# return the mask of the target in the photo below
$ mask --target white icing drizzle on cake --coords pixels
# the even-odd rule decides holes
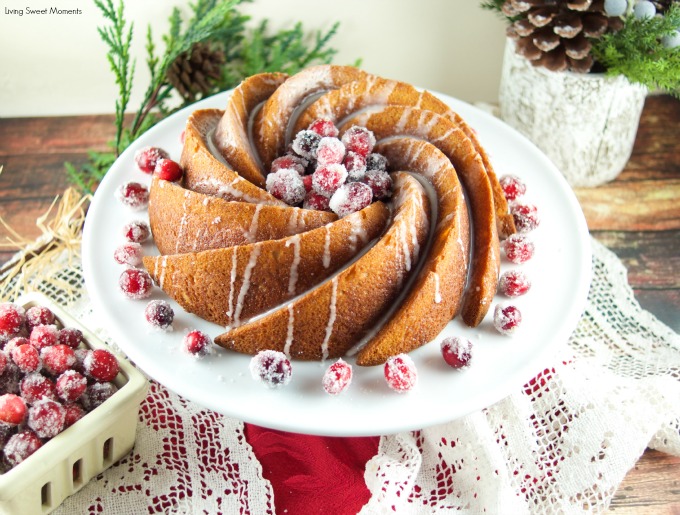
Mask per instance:
[[[291,302],[287,307],[288,315],[287,334],[285,343],[283,351],[286,356],[290,359],[290,349],[293,342],[294,326],[294,307]]]
[[[245,238],[249,243],[254,243],[257,239],[257,233],[259,217],[260,212],[262,208],[262,204],[258,204],[255,206],[255,210],[252,217],[250,226],[247,232],[243,233]]]
[[[290,269],[288,289],[288,293],[292,295],[295,293],[298,276],[298,267],[301,259],[300,250],[300,244],[301,238],[299,234],[298,234],[291,237],[285,244],[286,247],[293,246],[293,250],[294,254],[292,263]]]
[[[338,284],[338,276],[336,275],[331,282],[332,286],[331,297],[329,305],[329,318],[326,326],[324,339],[321,346],[322,360],[325,361],[328,357],[328,346],[332,333],[336,317],[337,292]]]
[[[322,258],[322,261],[324,268],[328,268],[330,266],[331,260],[330,246],[331,242],[331,224],[327,224],[325,227],[325,235],[324,250]]]
[[[434,304],[438,304],[442,302],[442,298],[440,288],[440,279],[438,274],[434,273],[435,290],[434,297]]]
[[[234,320],[234,327],[238,327],[240,324],[240,315],[244,305],[244,299],[250,287],[250,282],[253,269],[261,252],[262,245],[256,243],[252,248],[250,253],[248,262],[244,271],[243,280],[236,303],[233,320]]]

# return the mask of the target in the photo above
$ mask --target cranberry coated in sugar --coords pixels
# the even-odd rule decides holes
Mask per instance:
[[[458,369],[469,366],[472,356],[472,343],[467,339],[460,337],[450,337],[444,339],[440,345],[443,357],[446,363],[453,368]]]
[[[169,157],[167,152],[160,148],[149,146],[150,147],[145,147],[137,151],[135,155],[135,161],[140,170],[148,174],[152,174],[156,167],[157,162],[161,159]]]
[[[171,326],[174,318],[174,311],[168,302],[163,300],[152,300],[147,305],[145,309],[145,317],[148,323],[155,327],[162,329],[166,329]]]
[[[42,446],[42,441],[33,431],[25,430],[11,436],[8,441],[3,450],[5,456],[9,463],[14,467],[26,459]]]
[[[504,175],[498,180],[505,197],[508,201],[515,201],[526,193],[526,185],[517,177],[513,175]]]
[[[526,235],[520,234],[512,234],[502,243],[502,247],[508,260],[514,263],[519,264],[523,263],[529,260],[533,257],[535,250],[535,245]]]
[[[417,382],[417,371],[412,358],[406,354],[401,354],[391,357],[387,360],[384,366],[384,376],[389,387],[400,394],[412,390]]]
[[[531,283],[525,273],[519,270],[508,270],[502,274],[499,280],[499,291],[503,294],[509,297],[517,297],[525,294],[531,288]]]
[[[174,182],[179,181],[183,175],[183,171],[180,165],[176,161],[166,158],[162,158],[157,161],[154,171],[154,175],[159,179]]]
[[[249,367],[251,374],[254,379],[259,381],[269,388],[273,389],[282,387],[288,384],[292,377],[292,367],[290,361],[283,352],[271,350],[264,350],[259,352],[251,359]]]
[[[114,380],[119,371],[119,364],[115,356],[109,351],[105,349],[96,349],[88,353],[83,362],[84,369],[87,375],[98,381],[106,382]]]
[[[322,379],[322,386],[327,393],[331,395],[338,395],[347,389],[351,383],[352,375],[352,366],[340,358],[335,363],[331,364],[326,370]]]
[[[147,187],[140,183],[132,181],[133,182],[127,182],[120,186],[116,193],[119,200],[125,205],[134,209],[142,209],[148,204],[149,196],[149,191]]]
[[[540,225],[540,219],[536,205],[525,203],[518,203],[511,204],[510,211],[513,216],[517,232],[523,234],[534,230]]]
[[[38,306],[34,306],[26,310],[26,321],[28,325],[29,330],[38,325],[49,325],[54,324],[55,319],[55,315],[49,308],[45,307]]]
[[[146,298],[150,295],[153,284],[152,280],[149,274],[144,270],[133,268],[123,270],[119,278],[119,286],[121,290],[128,298],[137,300]]]
[[[23,422],[25,418],[27,410],[25,402],[19,396],[12,394],[5,394],[0,397],[0,422],[2,422],[13,425],[17,425]]]
[[[512,335],[521,323],[522,317],[520,310],[515,305],[505,305],[499,304],[495,306],[493,322],[494,326],[501,334],[508,335]]]
[[[31,429],[41,438],[53,438],[63,430],[65,418],[65,411],[62,405],[54,400],[46,399],[42,399],[31,406],[28,411],[28,417],[27,426]]]
[[[334,138],[338,136],[339,132],[337,128],[334,123],[330,119],[326,118],[319,118],[312,122],[308,128],[310,130],[318,134],[323,137],[332,137]]]
[[[130,242],[137,243],[141,243],[148,239],[150,235],[150,230],[149,226],[146,222],[140,221],[134,221],[125,225],[123,229],[123,234],[126,239]]]
[[[183,340],[183,349],[188,353],[194,356],[201,357],[208,355],[212,352],[212,339],[206,334],[197,330],[193,330],[186,334]]]
[[[21,331],[22,327],[26,320],[25,315],[25,310],[20,306],[10,303],[2,303],[0,306],[0,337],[11,337],[16,335]]]

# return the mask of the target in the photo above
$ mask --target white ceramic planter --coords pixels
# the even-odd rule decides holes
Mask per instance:
[[[600,74],[580,74],[565,72],[555,72],[532,66],[528,60],[516,54],[513,41],[508,40],[505,51],[499,96],[501,118],[526,136],[535,144],[555,163],[570,184],[575,187],[596,186],[613,179],[622,171],[630,157],[647,91],[645,87],[631,83],[623,77],[608,78]]]

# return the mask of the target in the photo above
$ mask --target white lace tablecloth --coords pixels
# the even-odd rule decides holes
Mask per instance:
[[[449,423],[417,431],[381,437],[378,454],[366,464],[365,480],[372,496],[360,513],[436,513],[459,510],[470,513],[520,513],[524,512],[567,513],[597,512],[607,507],[619,484],[647,447],[680,456],[680,336],[639,307],[627,282],[626,270],[615,255],[593,239],[593,280],[585,312],[575,332],[551,364],[521,390],[485,409]],[[200,408],[154,383],[141,408],[136,444],[131,454],[96,478],[56,510],[58,514],[87,513],[275,513],[274,492],[244,435],[243,423]],[[85,293],[70,309],[89,328],[102,331]]]

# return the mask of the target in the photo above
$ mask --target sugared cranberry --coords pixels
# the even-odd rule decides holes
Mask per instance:
[[[119,286],[121,290],[128,298],[137,300],[146,298],[150,295],[153,284],[152,280],[148,272],[140,269],[131,268],[123,271],[119,278]]]
[[[384,366],[384,375],[389,387],[399,393],[410,391],[417,384],[417,372],[414,361],[406,354],[400,354],[391,357],[387,360]]]
[[[184,337],[182,345],[184,351],[194,356],[202,357],[212,353],[213,349],[212,339],[206,334],[197,330],[193,330],[186,334]]]
[[[180,165],[176,161],[166,158],[162,158],[157,161],[154,171],[154,175],[159,179],[174,182],[179,181],[183,175],[183,171]]]
[[[338,359],[335,363],[331,364],[325,372],[322,381],[322,386],[326,392],[332,395],[337,395],[343,392],[349,387],[352,377],[352,367],[342,359]]]
[[[310,130],[318,134],[323,137],[332,137],[334,138],[338,136],[339,132],[336,126],[330,119],[326,118],[320,118],[313,121],[307,129]]]
[[[366,166],[367,170],[372,170],[387,171],[388,164],[388,160],[384,155],[377,153],[372,153],[367,156],[366,161]]]
[[[149,226],[146,222],[140,221],[134,221],[125,225],[123,229],[123,235],[129,242],[140,243],[144,242],[149,238],[150,234],[150,230]]]
[[[54,325],[38,325],[33,328],[30,334],[30,342],[35,348],[39,350],[43,348],[57,344],[58,340],[58,328]]]
[[[81,374],[73,370],[67,370],[58,377],[55,385],[57,395],[65,402],[74,402],[84,393],[87,387],[87,379]]]
[[[14,467],[25,460],[42,446],[42,440],[32,431],[28,430],[24,430],[12,436],[8,441],[3,450],[5,456],[9,463]]]
[[[148,323],[155,327],[162,329],[166,329],[170,327],[174,318],[174,312],[169,303],[163,300],[152,300],[147,305],[145,309],[145,317]]]
[[[323,166],[333,164],[341,164],[345,156],[345,148],[343,143],[339,139],[332,137],[323,137],[320,141],[317,148],[317,166]]]
[[[312,175],[312,184],[313,190],[319,194],[330,197],[346,181],[348,174],[344,166],[340,164],[332,164],[318,167]]]
[[[49,308],[45,307],[38,306],[34,306],[26,310],[26,321],[28,325],[29,331],[34,327],[38,325],[49,325],[54,324],[55,319],[55,315]]]
[[[27,344],[19,345],[12,349],[11,356],[12,360],[17,366],[21,372],[26,373],[36,372],[40,369],[42,364],[38,350],[33,345]]]
[[[527,233],[537,228],[540,224],[540,220],[536,206],[532,204],[522,203],[515,203],[511,205],[510,211],[513,216],[516,228],[519,233]]]
[[[499,305],[501,304],[495,306],[493,322],[495,328],[501,333],[507,335],[511,335],[521,323],[522,319],[520,310],[515,305]]]
[[[321,211],[325,211],[329,210],[329,203],[330,199],[326,196],[319,194],[314,191],[307,192],[303,205],[303,209],[309,209]]]
[[[376,199],[384,199],[390,197],[392,193],[393,183],[391,176],[385,171],[376,169],[376,170],[366,170],[364,181],[371,188],[373,195]]]
[[[151,175],[154,172],[157,162],[161,159],[169,157],[167,152],[160,148],[149,146],[138,150],[135,155],[135,161],[140,170]]]
[[[9,359],[2,375],[0,375],[0,394],[20,394],[19,383],[23,375],[23,374],[16,365]]]
[[[306,192],[302,177],[293,169],[282,169],[274,173],[267,174],[266,183],[266,190],[275,197],[290,205],[295,205],[303,201]]]
[[[13,394],[5,394],[0,397],[0,422],[2,422],[13,425],[17,425],[23,422],[25,418],[27,410],[24,400],[20,397]]]
[[[65,413],[64,428],[69,427],[79,420],[85,416],[86,412],[80,405],[75,403],[65,404],[64,407]]]
[[[125,205],[134,209],[142,209],[148,204],[149,196],[149,191],[147,187],[137,182],[129,182],[122,185],[117,191],[118,199]]]
[[[114,260],[119,264],[133,266],[141,265],[143,253],[141,245],[139,243],[127,242],[116,248],[114,252]]]
[[[472,355],[472,342],[462,337],[450,337],[442,340],[440,347],[445,362],[453,368],[459,369],[469,366]]]
[[[44,399],[56,400],[56,392],[54,383],[48,378],[38,373],[33,373],[25,376],[20,383],[20,390],[22,398],[29,404],[33,404],[38,401]]]
[[[305,190],[306,194],[313,190],[312,178],[312,174],[308,174],[310,175],[305,175],[302,177],[303,183]]]
[[[83,339],[83,334],[79,329],[75,328],[63,328],[58,331],[58,344],[65,345],[75,349],[79,346]]]
[[[95,349],[86,356],[83,362],[84,368],[87,375],[98,381],[106,382],[111,381],[116,377],[119,371],[119,363],[115,356],[109,351],[105,349]]]
[[[271,350],[264,350],[259,352],[251,359],[249,367],[251,374],[254,379],[259,381],[269,388],[277,388],[282,387],[288,384],[292,377],[292,366],[286,355],[282,352]]]
[[[0,306],[0,337],[12,337],[18,334],[21,330],[26,320],[25,315],[25,311],[23,307],[10,303],[2,303]]]
[[[499,292],[509,297],[517,297],[525,294],[531,288],[531,283],[526,274],[518,270],[508,270],[502,274],[499,280]]]
[[[371,153],[376,142],[374,134],[371,131],[364,127],[356,126],[352,126],[344,133],[341,139],[347,150],[355,152],[366,157]]]
[[[346,155],[342,163],[345,167],[349,175],[348,180],[354,181],[358,181],[363,179],[367,168],[366,163],[366,158],[362,155],[352,151],[346,153]]]
[[[116,393],[119,389],[113,383],[109,382],[102,383],[96,382],[88,386],[84,394],[80,397],[79,401],[87,411],[91,411],[97,408]]]
[[[74,351],[70,346],[58,344],[54,346],[43,348],[40,353],[44,369],[51,374],[58,375],[73,367],[76,363],[76,359]]]
[[[5,345],[3,349],[4,353],[10,358],[13,350],[20,345],[26,344],[30,344],[30,339],[23,337],[16,337],[9,340]]]
[[[371,204],[373,195],[371,188],[367,184],[357,182],[343,184],[333,195],[330,200],[329,205],[330,209],[339,216],[343,217],[360,210]]]
[[[517,177],[513,175],[505,175],[500,178],[499,182],[505,197],[508,201],[514,201],[526,193],[526,185]]]
[[[533,242],[529,240],[527,236],[520,234],[512,234],[503,242],[502,247],[508,260],[514,263],[519,264],[523,263],[531,259],[534,254],[535,246]]]
[[[277,158],[273,161],[271,167],[270,171],[273,173],[283,169],[293,169],[301,175],[305,174],[305,166],[301,158],[292,154],[288,154]]]
[[[27,423],[28,427],[34,431],[36,435],[42,438],[53,438],[63,430],[65,418],[65,411],[62,405],[54,400],[44,399],[37,402],[30,407],[28,411],[28,419]]]
[[[317,155],[317,148],[322,136],[311,130],[301,130],[296,136],[293,141],[291,146],[293,151],[300,156],[307,159],[316,159]]]

